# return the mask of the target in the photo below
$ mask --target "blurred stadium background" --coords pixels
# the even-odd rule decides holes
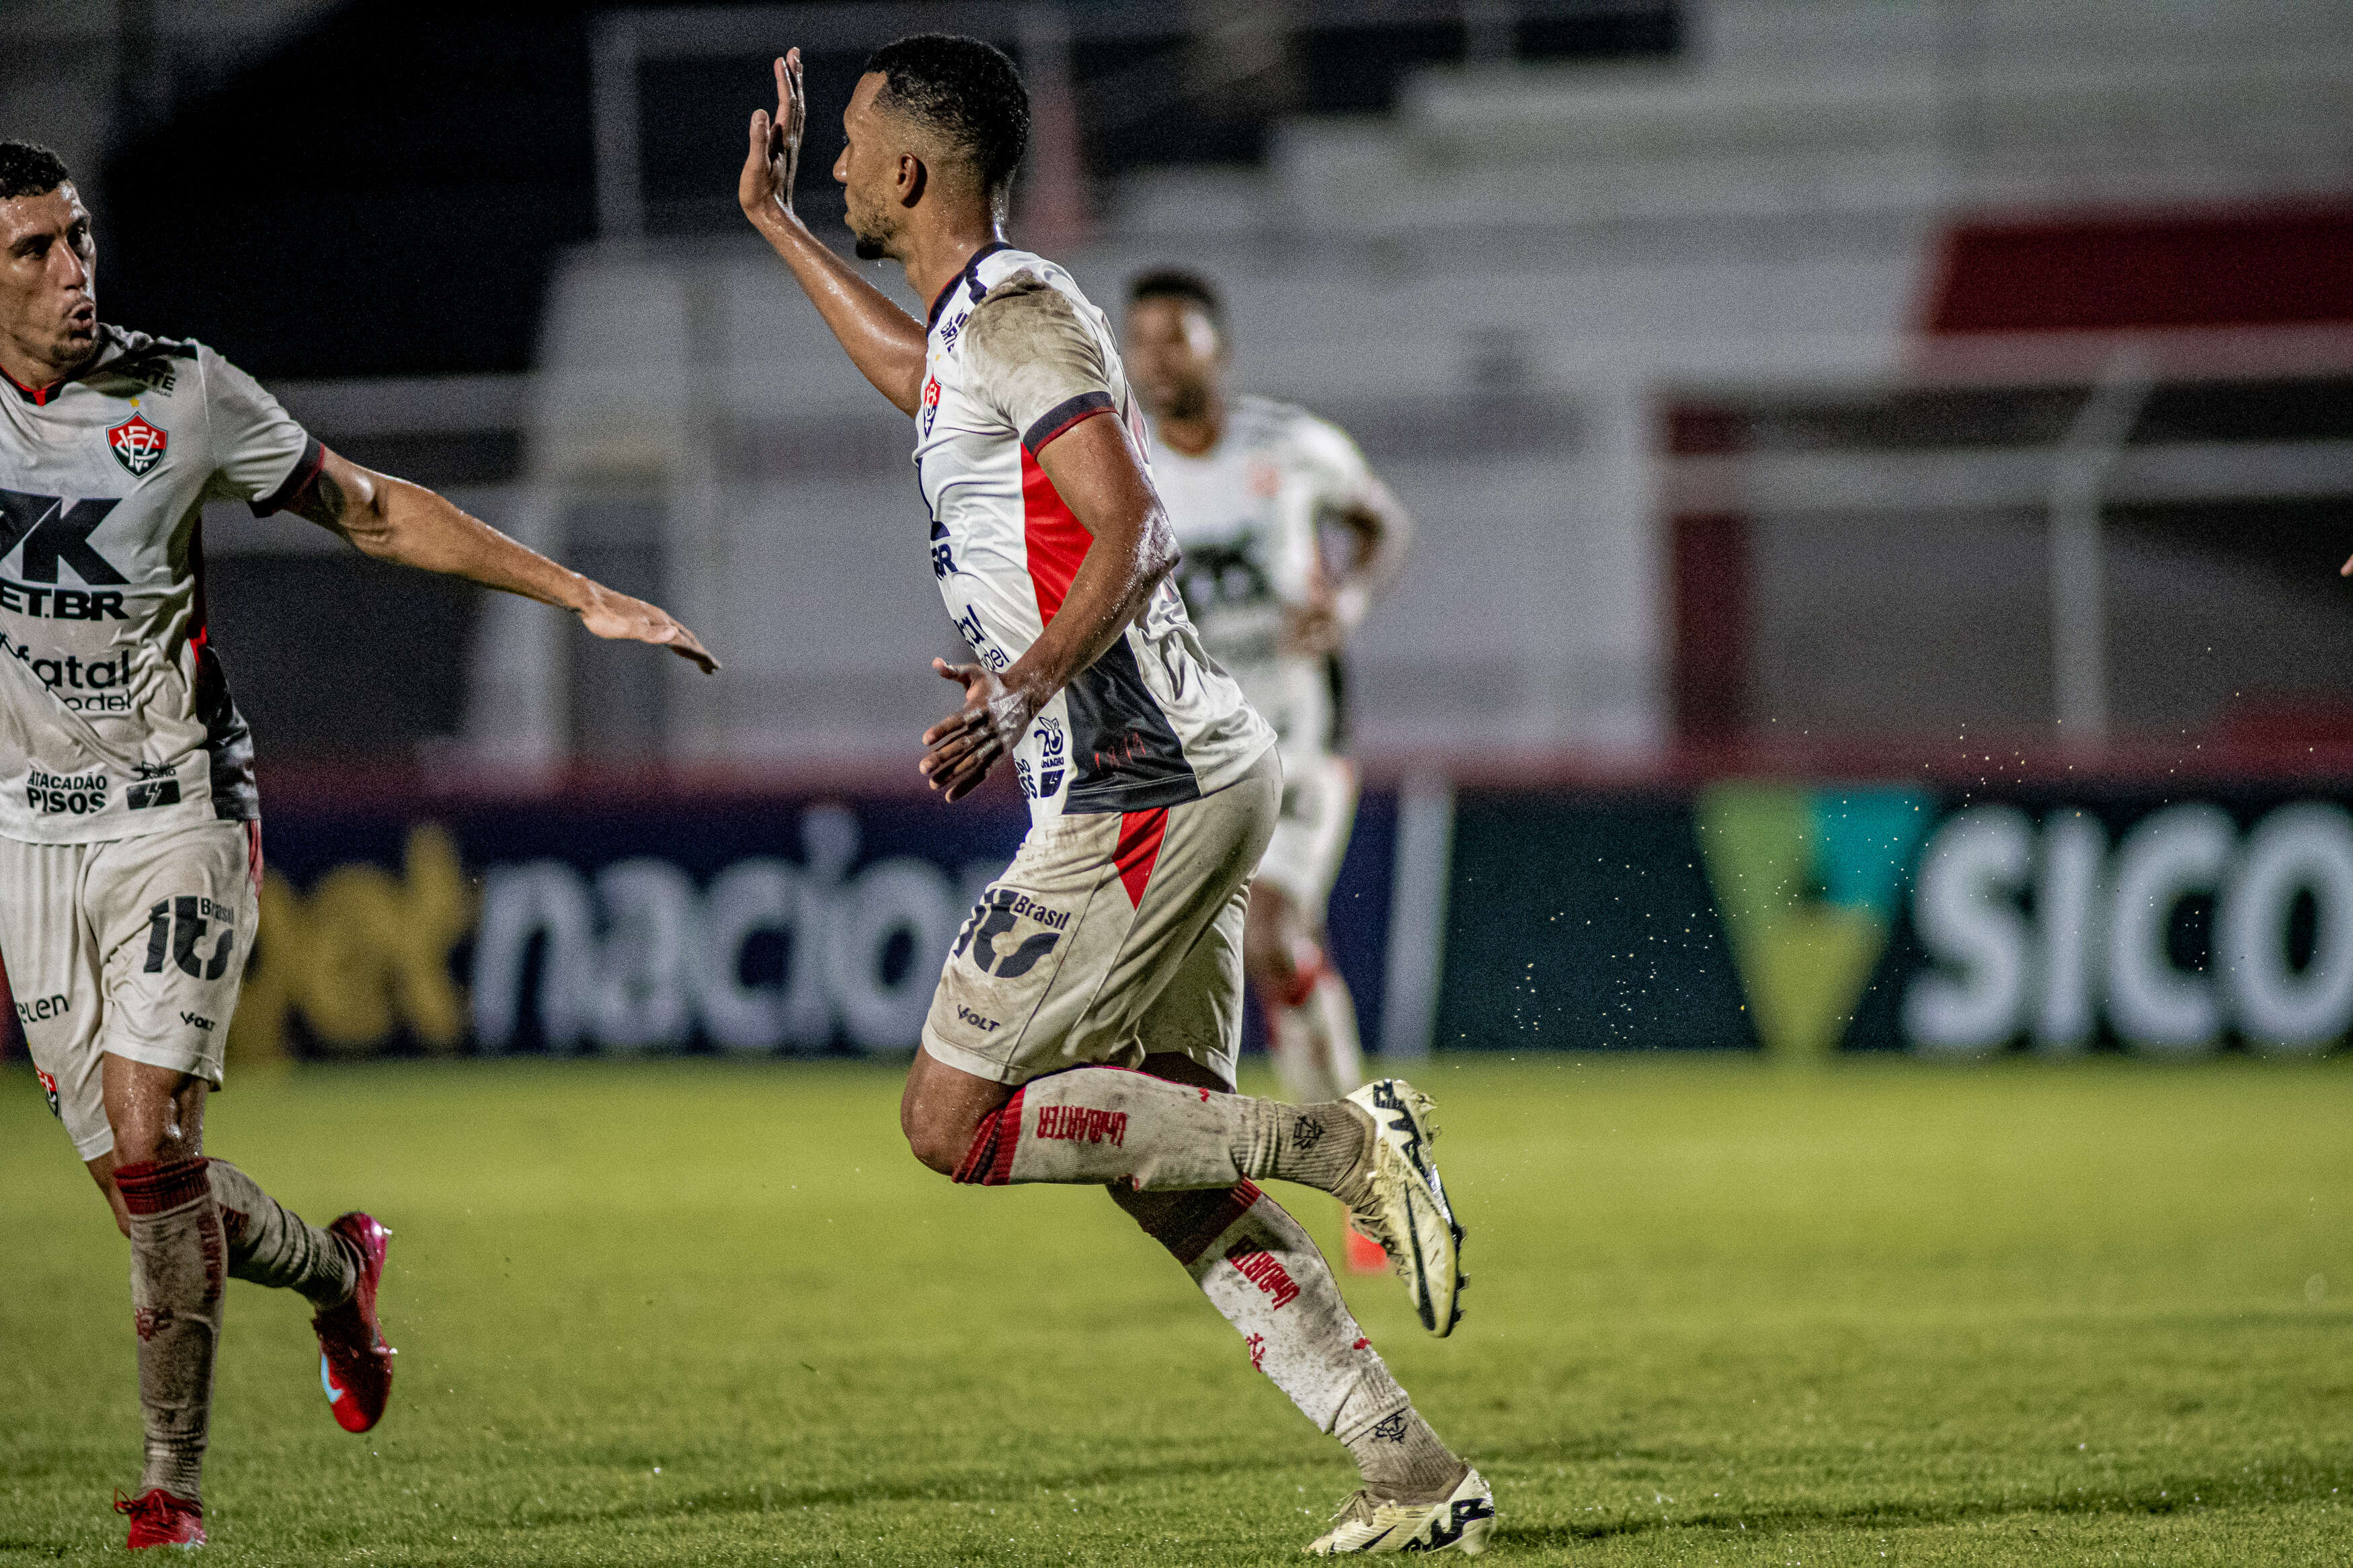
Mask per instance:
[[[216,637],[262,746],[274,889],[239,1056],[596,1048],[903,1049],[966,890],[1019,831],[1009,793],[953,816],[911,792],[913,739],[940,704],[924,658],[955,644],[920,571],[904,438],[732,208],[742,124],[782,43],[804,46],[816,102],[802,197],[825,226],[837,111],[871,41],[925,26],[984,32],[1022,59],[1040,100],[1018,236],[1066,257],[1100,300],[1147,264],[1198,266],[1232,293],[1240,385],[1302,402],[1348,426],[1425,525],[1411,572],[1354,650],[1356,729],[1372,787],[1339,901],[1337,943],[1387,1052],[1510,1046],[2201,1051],[2335,1041],[2353,1016],[2353,617],[2334,567],[2353,545],[2353,11],[2327,0],[1135,0],[1135,4],[698,5],[14,0],[0,120],[67,153],[100,212],[109,317],[206,339],[260,374],[331,446],[441,489],[525,540],[674,607],[729,659],[723,679],[584,639],[538,609],[364,563],[289,520],[208,517]]]

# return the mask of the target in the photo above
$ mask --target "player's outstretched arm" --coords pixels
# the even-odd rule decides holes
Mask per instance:
[[[335,531],[372,558],[458,577],[575,612],[590,632],[601,638],[636,640],[667,647],[712,673],[720,667],[693,634],[658,606],[620,595],[532,551],[422,487],[362,468],[328,450],[317,474],[289,507],[296,514]]]
[[[934,669],[965,687],[965,705],[959,714],[927,731],[922,771],[953,802],[976,788],[994,763],[1016,747],[1035,714],[1076,674],[1092,665],[1145,608],[1154,592],[1180,559],[1174,531],[1124,424],[1107,409],[1072,426],[1044,447],[1037,458],[1053,488],[1093,539],[1054,617],[1026,653],[999,676],[976,664],[953,667],[935,659]]]
[[[860,371],[902,412],[916,415],[924,374],[926,331],[920,324],[813,236],[790,205],[805,127],[806,101],[800,90],[801,63],[797,47],[774,62],[778,101],[775,115],[756,110],[750,120],[748,154],[739,179],[739,204],[747,217],[786,263]]]

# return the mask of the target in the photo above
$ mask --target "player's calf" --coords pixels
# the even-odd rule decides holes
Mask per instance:
[[[130,1214],[132,1298],[145,1452],[141,1496],[159,1491],[194,1505],[201,1497],[202,1467],[208,1436],[209,1404],[226,1279],[226,1241],[203,1160],[139,1161],[118,1168],[114,1180]]]
[[[1250,1182],[1223,1192],[1138,1193],[1113,1187],[1113,1197],[1168,1249],[1244,1340],[1252,1366],[1273,1381],[1320,1430],[1341,1439],[1359,1466],[1367,1509],[1428,1510],[1446,1505],[1473,1471],[1441,1442],[1398,1385],[1346,1308],[1324,1259],[1296,1220]]]

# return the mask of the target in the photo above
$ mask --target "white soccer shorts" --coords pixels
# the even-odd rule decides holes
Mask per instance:
[[[100,1057],[110,1054],[221,1083],[226,1037],[256,930],[261,863],[259,822],[216,821],[140,837],[79,845],[37,845],[0,837],[0,954],[41,1085],[82,1160],[95,1159],[114,1146],[101,1096]]]

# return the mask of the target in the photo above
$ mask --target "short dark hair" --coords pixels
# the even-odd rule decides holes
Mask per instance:
[[[976,37],[922,33],[878,47],[866,60],[864,71],[883,75],[884,83],[877,103],[912,120],[945,140],[971,162],[987,197],[994,202],[1008,185],[1026,151],[1030,123],[1029,96],[1011,58],[993,46]]]
[[[71,177],[63,161],[50,149],[26,140],[0,141],[0,201],[46,194],[68,183]]]
[[[1227,325],[1225,310],[1221,295],[1207,279],[1188,269],[1169,268],[1146,271],[1133,278],[1127,289],[1130,305],[1155,299],[1178,300],[1199,307],[1223,339]]]

